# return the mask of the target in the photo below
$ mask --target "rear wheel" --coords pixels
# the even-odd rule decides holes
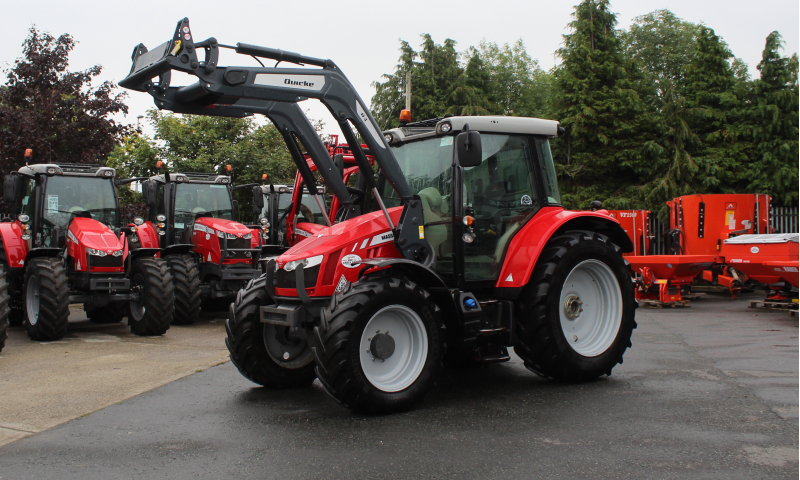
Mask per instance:
[[[45,258],[39,257],[30,261],[26,267],[24,281],[25,325],[30,338],[39,341],[51,341],[61,339],[65,334],[68,326],[69,308],[69,289],[66,271],[62,262],[55,258]]]
[[[9,312],[9,302],[10,298],[9,291],[9,286],[7,279],[6,265],[0,263],[0,352],[4,347],[7,337],[7,333]]]
[[[169,329],[175,307],[174,286],[167,262],[161,259],[149,257],[134,259],[131,274],[131,291],[138,294],[138,299],[129,301],[129,325],[132,333],[142,336],[149,336],[162,335]]]
[[[94,307],[90,305],[85,306],[87,318],[93,323],[104,324],[118,323],[123,320],[127,313],[126,304],[112,303],[105,306],[99,307]]]
[[[519,297],[520,320],[517,325],[520,344],[514,350],[525,362],[527,368],[543,377],[565,381],[589,381],[604,374],[610,375],[615,365],[621,364],[624,352],[631,344],[632,330],[637,326],[634,318],[636,306],[629,267],[619,253],[619,248],[603,235],[586,231],[570,231],[552,238],[542,252],[529,284]]]
[[[443,348],[435,304],[430,301],[425,290],[407,279],[376,276],[361,281],[336,296],[322,314],[324,320],[314,330],[312,347],[317,365],[317,375],[327,392],[347,408],[383,413],[407,410],[420,401],[432,387],[442,361]]]
[[[265,287],[266,275],[249,282],[237,295],[236,300],[229,306],[229,317],[226,323],[226,345],[230,353],[231,360],[243,376],[253,382],[266,387],[275,388],[297,387],[310,385],[315,378],[313,356],[302,332],[297,332],[290,328],[260,323],[260,307],[274,303],[269,296]]]
[[[175,291],[175,311],[173,317],[172,324],[179,325],[187,325],[195,323],[199,316],[201,301],[201,296],[199,274],[199,270],[193,256],[188,254],[184,255],[171,255],[166,258],[173,276],[173,280]]]

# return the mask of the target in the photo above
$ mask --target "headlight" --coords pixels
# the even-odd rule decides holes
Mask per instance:
[[[451,131],[452,127],[453,126],[449,123],[443,123],[440,127],[440,131],[443,133],[447,133]]]
[[[123,253],[123,251],[121,250],[116,250],[118,251],[114,251],[113,254],[114,257],[118,257],[122,255]]]
[[[250,233],[243,235],[242,239],[251,239],[252,235],[253,234]]]
[[[47,173],[50,174],[54,174],[56,173],[56,169],[52,167],[51,167],[47,169]]]
[[[226,239],[232,239],[234,240],[238,237],[234,234],[228,233],[226,235]]]
[[[298,266],[303,265],[304,269],[320,265],[324,255],[319,255],[313,257],[287,262],[284,266],[284,271],[294,271]]]
[[[144,219],[140,217],[136,217],[133,219],[133,223],[138,226],[144,224]]]
[[[18,220],[23,223],[25,223],[29,221],[30,219],[29,215],[21,214],[18,216]]]
[[[266,218],[261,218],[260,220],[260,224],[263,225],[268,226],[269,224],[268,219]]]
[[[103,175],[106,177],[110,177],[112,176],[114,172],[110,170],[107,170],[103,172]]]
[[[105,251],[91,248],[86,248],[86,252],[91,255],[103,257],[103,256],[107,256],[107,253]],[[121,256],[121,251],[120,254]]]
[[[220,231],[216,231],[218,237],[221,238],[225,238],[225,232]]]
[[[158,214],[156,218],[158,222],[165,222],[166,220],[166,216],[162,214]]]

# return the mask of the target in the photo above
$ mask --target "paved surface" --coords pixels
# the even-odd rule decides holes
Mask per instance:
[[[306,389],[274,392],[249,384],[229,362],[184,378],[50,430],[0,447],[0,478],[251,478],[272,479],[345,478],[349,479],[468,478],[493,479],[576,478],[798,478],[798,319],[785,313],[746,309],[748,296],[737,301],[708,296],[686,309],[655,310],[640,308],[632,348],[612,377],[584,385],[562,385],[542,380],[526,371],[519,360],[481,368],[446,371],[425,402],[412,412],[380,417],[354,415],[334,405],[318,384]]]
[[[6,346],[0,354],[0,445],[13,441],[95,411],[195,372],[228,360],[228,352],[224,345],[224,319],[207,314],[193,326],[173,326],[165,335],[157,337],[140,337],[133,335],[125,324],[100,325],[87,321],[81,305],[72,305],[68,335],[60,341],[43,343],[30,341],[23,327],[11,328]],[[0,478],[4,472],[0,466]]]

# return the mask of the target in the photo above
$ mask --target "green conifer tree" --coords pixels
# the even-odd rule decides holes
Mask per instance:
[[[798,201],[798,114],[797,57],[790,58],[781,56],[778,51],[783,45],[782,36],[775,30],[767,38],[761,61],[757,67],[761,74],[760,78],[753,82],[753,103],[749,111],[752,128],[754,148],[747,173],[749,180],[748,191],[754,193],[768,193],[779,205],[796,205]]]

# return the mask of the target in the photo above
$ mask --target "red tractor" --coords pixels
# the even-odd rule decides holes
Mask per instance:
[[[257,262],[261,250],[258,235],[253,235],[252,229],[238,222],[238,209],[231,196],[231,176],[206,173],[163,173],[142,182],[143,192],[148,209],[148,220],[138,219],[138,233],[130,238],[132,250],[162,248],[161,256],[169,265],[174,278],[176,308],[172,322],[183,325],[194,323],[197,319],[201,308],[211,311],[226,310],[238,290],[261,273]],[[234,188],[248,187],[253,185],[242,185]]]
[[[265,275],[248,283],[231,307],[226,340],[232,361],[246,378],[272,388],[310,384],[316,377],[334,399],[351,409],[389,412],[412,408],[432,387],[443,362],[507,362],[511,345],[530,371],[560,381],[586,381],[610,374],[630,345],[636,308],[630,270],[621,253],[634,249],[618,222],[602,210],[591,212],[566,211],[561,204],[548,140],[564,130],[554,121],[513,117],[448,117],[381,132],[356,90],[333,61],[242,43],[232,47],[237,53],[320,68],[219,67],[215,38],[194,43],[187,18],[178,23],[174,38],[150,52],[141,44],[134,50],[132,70],[120,85],[151,94],[160,108],[208,115],[267,114],[266,102],[294,103],[317,97],[335,116],[349,145],[359,145],[355,132],[363,138],[380,171],[377,176],[361,174],[365,189],[353,199],[333,161],[326,155],[312,157],[332,194],[346,207],[335,223],[268,262]],[[168,85],[171,69],[199,77],[197,83],[178,88]],[[372,171],[363,148],[352,149],[360,173]],[[298,169],[306,168],[305,159],[292,154]],[[198,50],[205,50],[205,60],[197,59]],[[286,142],[291,152],[298,145]]]
[[[173,282],[166,262],[155,257],[160,252],[156,248],[130,252],[126,235],[134,232],[137,227],[121,227],[114,169],[95,165],[65,163],[28,165],[4,177],[4,201],[11,206],[15,218],[5,218],[0,224],[0,268],[7,276],[11,325],[25,324],[30,339],[42,341],[62,339],[67,329],[70,303],[83,303],[88,317],[92,322],[105,323],[119,322],[127,315],[132,333],[139,335],[161,335],[168,329],[174,308]],[[0,298],[0,317],[5,302]],[[4,289],[0,278],[0,297]]]

